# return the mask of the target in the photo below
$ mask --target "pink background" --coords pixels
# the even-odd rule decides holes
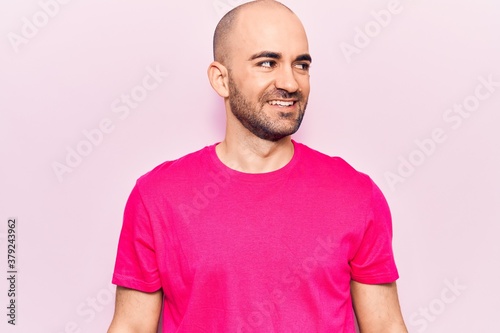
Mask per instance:
[[[216,24],[223,13],[244,1],[224,0],[170,1],[80,1],[32,0],[20,2],[4,1],[0,2],[0,177],[0,266],[6,275],[7,218],[18,217],[18,326],[6,325],[7,281],[0,278],[1,332],[105,332],[113,314],[113,287],[110,283],[123,207],[136,178],[164,160],[173,159],[223,138],[224,114],[221,100],[210,88],[205,71],[211,59],[211,37]],[[284,0],[301,18],[307,29],[314,61],[311,71],[312,92],[306,118],[295,139],[330,155],[340,155],[358,169],[371,175],[384,191],[392,209],[394,221],[394,245],[400,273],[399,290],[403,312],[410,332],[494,332],[500,307],[500,185],[499,84],[486,87],[479,78],[500,82],[500,3],[494,0],[388,1],[310,1]],[[67,151],[79,149],[88,154],[58,177],[54,171],[53,163],[66,164]],[[157,82],[148,78],[150,91],[141,87],[149,69],[169,73]],[[119,100],[123,94],[133,94],[139,100],[132,110]],[[463,116],[448,110],[465,102],[470,110]],[[341,48],[348,44],[358,52],[346,57]],[[95,130],[102,121],[108,122],[101,138]],[[94,144],[87,144],[84,130],[94,134]],[[392,8],[391,18],[374,14]],[[388,172],[400,178],[392,183],[386,179]],[[418,166],[401,166],[402,160],[412,161]],[[27,27],[33,20],[39,27],[30,31]],[[436,143],[429,143],[437,127]],[[365,27],[371,37],[360,36]]]

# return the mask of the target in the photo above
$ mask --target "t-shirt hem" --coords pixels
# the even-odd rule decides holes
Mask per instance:
[[[365,284],[383,284],[390,283],[394,282],[399,279],[399,274],[394,274],[390,275],[368,276],[358,276],[352,275],[351,277],[353,281]]]
[[[118,274],[114,274],[112,279],[112,283],[119,286],[140,291],[145,292],[154,292],[162,288],[160,282],[153,282],[149,283],[142,281],[137,280],[129,277],[125,277]]]

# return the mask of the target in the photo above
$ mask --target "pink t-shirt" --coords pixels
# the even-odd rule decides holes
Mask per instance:
[[[164,289],[163,332],[350,332],[355,332],[350,292],[350,279],[367,284],[393,283],[398,277],[391,246],[392,230],[389,208],[381,192],[368,176],[358,172],[341,159],[327,156],[294,141],[294,156],[287,165],[276,171],[260,174],[247,174],[230,169],[218,159],[213,145],[173,161],[163,163],[139,179],[130,196],[126,207],[113,280],[118,285],[147,292]]]

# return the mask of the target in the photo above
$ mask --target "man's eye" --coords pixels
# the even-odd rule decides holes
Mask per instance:
[[[300,63],[302,64],[298,64],[295,66],[302,70],[309,70],[310,66],[310,64],[306,63]]]
[[[258,64],[262,67],[264,67],[270,68],[274,67],[275,63],[274,61],[264,61]]]

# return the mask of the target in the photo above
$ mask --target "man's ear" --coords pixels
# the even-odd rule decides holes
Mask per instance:
[[[220,63],[214,60],[209,66],[207,72],[210,83],[213,88],[221,97],[225,98],[229,96],[228,77],[228,71],[226,67]]]

